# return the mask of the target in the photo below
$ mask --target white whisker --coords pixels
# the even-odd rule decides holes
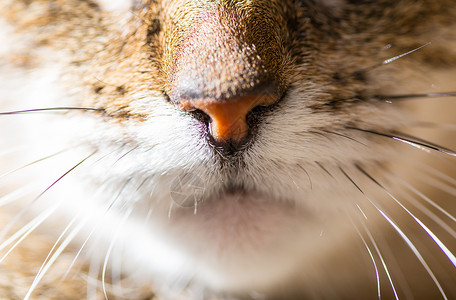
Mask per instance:
[[[0,198],[0,207],[11,203],[19,199],[23,198],[27,195],[31,194],[33,192],[32,191],[36,190],[37,185],[27,185],[17,189],[12,192],[1,197]]]
[[[124,217],[119,224],[118,228],[113,237],[110,244],[104,260],[102,271],[102,282],[101,282],[104,295],[106,300],[108,300],[107,292],[106,287],[106,274],[107,266],[109,259],[111,253],[119,235],[123,225],[127,220],[132,212],[134,207],[132,205],[126,213]]]
[[[449,213],[444,209],[428,197],[414,187],[412,186],[408,183],[398,178],[399,181],[402,181],[403,185],[405,186],[410,190],[417,195],[427,203],[434,207],[435,208],[443,214],[454,222],[456,222],[456,218],[451,214]]]
[[[441,241],[423,222],[412,213],[393,195],[382,185],[372,177],[365,171],[363,169],[359,168],[362,172],[372,180],[392,199],[417,222],[434,241],[441,249],[456,268],[456,258],[453,254]]]
[[[451,220],[456,223],[456,218],[432,200],[417,189],[404,180],[396,176],[394,176],[396,180],[400,182],[407,188],[420,198],[435,208]],[[415,201],[409,201],[412,203],[417,206],[420,205]],[[425,211],[429,211],[430,210],[422,206]],[[451,228],[443,222],[440,222],[446,225],[446,227]],[[449,231],[454,232],[454,229]],[[435,213],[431,215],[435,216]]]
[[[94,151],[64,173],[45,189],[37,196],[31,201],[24,206],[10,221],[3,229],[1,234],[0,235],[0,241],[3,237],[5,231],[6,232],[24,215],[26,211],[30,209],[30,207],[42,197],[53,187],[69,174],[95,154],[98,151]]]
[[[413,252],[432,279],[439,290],[444,299],[448,299],[440,284],[432,271],[422,256],[419,251],[411,241],[399,227],[381,210],[377,207],[375,206],[376,208],[382,215],[393,227],[399,234]]]
[[[52,154],[36,160],[26,164],[22,166],[12,170],[0,175],[0,179],[1,179],[9,175],[19,171],[28,167],[36,164],[49,159],[57,156],[71,149],[74,149],[74,147],[70,148],[69,148],[62,150],[61,150]]]
[[[172,215],[172,211],[174,206],[174,202],[172,201],[171,200],[168,212],[168,219],[171,219]]]
[[[90,263],[89,272],[87,280],[88,281],[87,288],[87,299],[90,300],[96,300],[97,298],[97,292],[99,284],[99,279],[98,281],[100,269],[99,263],[99,259],[94,256],[91,261]]]
[[[136,146],[125,153],[118,158],[116,160],[113,164],[113,166],[116,164],[125,157],[135,150],[138,149],[139,146]]]
[[[115,294],[119,294],[119,295],[123,294],[122,289],[122,278],[121,274],[122,268],[122,256],[119,249],[116,249],[116,251],[112,251],[111,268],[110,266],[111,272],[111,280]]]
[[[366,215],[359,205],[356,203],[355,204],[356,206],[366,220],[368,219]]]
[[[22,227],[22,228],[12,235],[0,245],[0,251],[4,249],[13,242],[18,239],[18,240],[7,252],[1,259],[0,257],[0,263],[31,233],[51,215],[56,210],[57,206],[50,208],[45,211],[36,217],[28,223]]]
[[[377,254],[381,261],[383,267],[388,278],[389,282],[394,294],[396,300],[399,299],[396,289],[391,276],[390,272],[378,246],[374,238],[363,220],[361,220],[361,223],[375,249]]]
[[[452,187],[447,184],[443,182],[430,177],[426,178],[426,183],[427,183],[449,194],[449,195],[456,196],[456,188]]]
[[[350,220],[355,229],[357,233],[361,239],[368,252],[372,262],[374,266],[376,278],[377,286],[377,290],[378,298],[381,299],[381,295],[380,280],[379,274],[376,262],[374,257],[367,243],[356,225],[350,218]]]
[[[416,48],[399,55],[396,56],[385,60],[381,63],[384,65],[385,64],[388,64],[394,61],[403,57],[411,54],[417,51],[422,49],[423,48],[433,43],[431,42],[429,42]]]
[[[415,162],[416,165],[420,167],[427,172],[439,178],[444,181],[445,181],[454,186],[456,186],[456,179],[447,175],[440,171],[423,163],[418,162],[418,163]]]
[[[390,283],[390,285],[393,291],[396,300],[399,299],[398,295],[391,276],[385,261],[377,244],[369,229],[367,227],[363,219],[361,218],[360,217],[360,221],[363,226],[363,227],[375,249],[377,254],[381,261],[383,267]],[[371,203],[372,203],[372,201],[364,192],[344,170],[340,167],[339,168],[339,169],[350,182],[355,186],[358,191],[362,193],[365,198]],[[367,219],[366,215],[359,205],[355,203],[357,207],[361,212],[365,219]],[[379,296],[380,294],[380,289],[379,291]]]
[[[451,235],[455,238],[456,238],[456,231],[451,228],[448,224],[429,209],[425,206],[416,200],[419,200],[416,198],[413,198],[411,195],[404,193],[403,192],[404,197],[414,206],[441,227]]]
[[[75,237],[82,228],[84,224],[79,224],[77,227],[72,230],[68,236],[57,249],[55,252],[46,264],[37,274],[34,280],[25,297],[24,296],[24,300],[26,300],[30,299],[31,295],[43,277],[49,269],[57,259],[64,250],[70,243]]]
[[[399,234],[403,240],[407,243],[409,247],[414,253],[428,273],[438,288],[440,292],[445,299],[448,299],[441,286],[434,274],[422,256],[419,251],[407,236],[396,224],[392,219],[388,217],[386,213],[377,206],[374,202],[369,200],[372,204],[391,225]],[[438,238],[417,218],[407,209],[388,191],[377,181],[365,171],[360,167],[358,165],[358,170],[359,170],[370,179],[378,186],[388,195],[410,215],[431,237],[447,256],[456,267],[456,259],[454,256]]]
[[[62,280],[65,280],[69,273],[89,241],[93,235],[102,223],[105,221],[108,214],[113,206],[117,201],[125,188],[131,180],[129,178],[122,186],[116,197],[112,200],[106,208],[102,217],[98,219],[98,220],[92,227],[89,233],[84,241],[79,248],[79,249],[68,268],[67,269],[63,277],[62,276]],[[97,194],[97,192],[94,196],[95,199]],[[101,193],[101,189],[97,191]]]
[[[37,273],[38,274],[40,274],[47,263],[52,254],[57,247],[61,240],[63,238],[74,223],[79,217],[79,215],[76,215],[65,228],[58,238],[49,252],[43,263]]]

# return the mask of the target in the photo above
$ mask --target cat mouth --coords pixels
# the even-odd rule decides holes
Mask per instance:
[[[184,193],[177,192],[175,191],[171,192],[171,197],[173,201],[178,207],[183,208],[193,209],[198,207],[203,208],[208,205],[210,205],[214,202],[224,202],[224,199],[229,198],[239,202],[247,201],[247,199],[254,198],[266,198],[259,193],[255,191],[249,191],[244,188],[240,187],[230,187],[221,189],[220,191],[207,194],[203,185],[198,182],[194,182],[190,183],[186,183],[191,185],[189,189]]]
[[[268,248],[272,245],[287,245],[286,237],[301,232],[302,227],[297,224],[302,223],[303,218],[307,220],[310,216],[298,208],[289,201],[281,201],[262,193],[243,190],[230,190],[223,193],[206,197],[201,202],[187,203],[185,207],[171,210],[165,225],[181,239],[183,232],[192,234],[188,237],[193,241],[204,241],[206,249],[221,249],[228,254],[232,251],[237,252],[237,248],[242,249],[246,247],[253,249]]]
[[[281,197],[267,193],[268,189],[264,187],[260,188],[255,186],[255,182],[245,182],[248,178],[241,179],[241,174],[237,173],[226,173],[224,177],[226,180],[220,179],[216,182],[209,183],[204,178],[193,172],[184,172],[174,178],[170,186],[170,197],[173,205],[176,209],[193,210],[198,213],[215,206],[231,205],[228,201],[233,201],[241,205],[247,206],[248,201],[257,205],[268,205],[269,202],[282,208],[288,208],[296,206],[296,199]],[[268,188],[273,189],[273,187]]]
[[[197,206],[202,206],[226,197],[233,197],[239,199],[243,199],[255,195],[259,196],[258,192],[247,188],[242,185],[229,182],[224,184],[216,190],[210,189],[207,184],[197,173],[187,172],[179,175],[170,183],[170,195],[174,205],[183,208],[193,208]]]
[[[294,202],[288,199],[278,199],[265,193],[239,186],[232,185],[223,188],[216,192],[206,194],[204,188],[200,185],[194,185],[191,191],[186,194],[182,194],[177,197],[173,197],[174,202],[185,214],[185,211],[190,212],[195,215],[199,214],[203,215],[209,213],[215,216],[226,214],[224,209],[234,209],[240,213],[244,213],[250,210],[255,211],[263,210],[264,212],[270,209],[277,211],[283,211],[295,208]]]

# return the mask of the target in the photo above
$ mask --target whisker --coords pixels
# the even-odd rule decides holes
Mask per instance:
[[[133,148],[128,151],[119,157],[113,164],[114,165],[116,164],[121,160],[132,152],[139,148],[139,146],[137,146]]]
[[[376,251],[376,252],[380,259],[384,270],[387,276],[396,300],[400,299],[399,298],[394,284],[389,270],[381,252],[374,238],[371,233],[368,229],[364,221],[362,219],[361,221],[363,226],[368,235],[368,236]]]
[[[373,70],[381,66],[388,64],[397,60],[401,58],[409,55],[433,43],[431,42],[429,42],[416,48],[396,56],[390,58],[385,60],[380,63],[363,69],[356,72],[368,72]]]
[[[416,122],[412,122],[407,126],[412,127],[430,128],[434,129],[451,130],[453,131],[456,130],[456,124],[440,123],[425,121],[414,121]]]
[[[28,236],[53,213],[54,213],[57,208],[57,206],[50,208],[43,212],[33,219],[12,235],[0,245],[0,251],[4,249],[13,242],[16,241],[16,242],[7,252],[1,259],[0,257],[0,263],[27,237]]]
[[[439,178],[440,180],[445,181],[451,185],[455,186],[456,188],[456,179],[447,175],[440,171],[434,168],[432,168],[426,164],[418,162],[414,162],[414,165],[416,165],[426,172],[427,172]]]
[[[37,201],[40,198],[48,191],[60,181],[69,174],[86,161],[96,153],[98,151],[94,151],[89,155],[72,167],[67,171],[63,174],[49,186],[35,198],[32,202],[32,203]]]
[[[349,180],[365,197],[375,208],[383,217],[396,231],[399,235],[406,243],[411,250],[418,259],[429,275],[440,292],[444,299],[448,299],[439,282],[435,276],[431,269],[419,251],[413,243],[408,237],[396,224],[381,208],[368,197],[354,181],[347,173],[342,170],[343,173]],[[368,178],[372,178],[369,175]]]
[[[312,130],[311,130],[307,132],[303,132],[302,134],[298,134],[302,136],[305,135],[303,134],[309,133],[321,136],[327,139],[330,139],[327,137],[328,136],[318,131]]]
[[[428,147],[432,147],[439,151],[445,153],[449,155],[456,156],[456,151],[453,150],[434,143],[416,136],[395,130],[391,133],[400,136],[400,138],[405,139],[406,139],[411,142],[423,145],[427,145]]]
[[[40,274],[47,263],[52,254],[57,247],[57,246],[68,231],[77,219],[79,216],[80,215],[76,215],[65,228],[58,238],[49,252],[43,263],[37,273],[38,274]]]
[[[0,207],[4,206],[10,203],[22,198],[27,195],[32,193],[37,185],[28,185],[20,188],[8,194],[4,195],[0,197]]]
[[[89,234],[81,246],[70,264],[65,273],[62,277],[61,281],[64,281],[68,276],[70,272],[86,245],[89,240],[94,232],[96,227],[89,233]]]
[[[150,207],[145,218],[144,219],[143,224],[144,226],[147,225],[148,221],[149,222],[153,212],[153,207]]]
[[[399,286],[403,294],[402,298],[409,299],[413,299],[413,293],[407,280],[401,268],[399,261],[401,258],[396,256],[395,252],[397,249],[397,245],[393,245],[393,249],[383,235],[380,228],[380,234],[375,235],[375,242],[379,247],[381,244],[381,252],[385,260],[385,265],[387,261],[389,266],[394,269],[394,276],[395,286]]]
[[[452,156],[456,157],[456,152],[450,149],[444,147],[422,139],[412,136],[405,134],[403,136],[399,136],[392,133],[391,134],[378,132],[368,129],[364,129],[348,126],[346,128],[351,130],[355,130],[376,135],[388,138],[397,141],[404,143],[429,153],[429,150],[433,150]]]
[[[105,112],[105,109],[86,107],[51,107],[47,108],[40,108],[21,110],[2,112],[0,112],[0,115],[9,115],[24,114],[38,112],[49,112],[68,111],[75,110],[88,111],[92,111]]]
[[[390,285],[395,296],[395,299],[398,300],[399,299],[389,270],[378,246],[375,240],[370,231],[367,227],[362,217],[360,220],[363,227],[367,234],[376,251],[376,252],[380,259],[383,267],[388,278]],[[368,201],[372,203],[372,201],[359,186],[359,185],[355,183],[353,179],[339,166],[339,170],[343,173],[345,177],[349,179],[349,180],[357,189],[359,191],[363,194],[364,197],[368,199]],[[357,203],[356,205],[366,219],[368,219],[367,218],[364,212],[359,206]],[[380,289],[379,291],[379,296],[380,294]],[[375,205],[374,206],[378,209]]]
[[[147,177],[143,179],[136,189],[136,191],[138,191],[143,187],[146,182],[150,180],[151,179]],[[155,188],[155,184],[152,190],[149,194],[150,194],[151,197],[153,193]]]
[[[357,233],[361,239],[368,252],[372,262],[374,266],[377,284],[377,288],[378,298],[381,299],[381,298],[380,278],[376,262],[371,250],[370,249],[367,243],[356,225],[350,217],[350,220]]]
[[[415,94],[411,94],[391,95],[378,95],[373,97],[378,98],[382,100],[405,100],[418,98],[439,97],[456,97],[456,92],[448,92],[446,93],[433,93]]]
[[[423,48],[433,43],[431,42],[429,42],[425,44],[409,51],[391,58],[387,59],[382,62],[382,65],[388,64],[394,61],[410,54],[422,49]]]
[[[289,178],[296,188],[298,190],[300,190],[301,189],[299,185],[298,185],[294,179],[294,178],[290,172],[291,171],[286,170],[286,172]]]
[[[398,177],[393,174],[390,174],[395,177],[395,179],[402,183],[405,186],[415,194],[425,201],[425,202],[429,204],[435,208],[454,222],[456,223],[456,218],[432,200],[417,189],[410,184],[404,180]]]
[[[456,239],[456,231],[451,228],[443,219],[439,217],[428,208],[421,203],[417,201],[417,198],[415,198],[409,194],[403,192],[402,195],[404,195],[405,199],[407,199],[410,204],[414,206],[441,227],[448,233]]]
[[[0,179],[25,168],[38,163],[54,157],[65,152],[71,150],[69,149],[74,149],[74,147],[70,148],[69,148],[62,150],[61,150],[52,154],[36,160],[17,168],[0,175]]]
[[[172,211],[174,206],[174,201],[171,201],[170,204],[168,212],[168,219],[171,219],[172,215]]]
[[[364,146],[368,147],[367,145],[357,140],[356,139],[341,133],[340,133],[326,130],[322,130],[325,132],[345,138],[360,144]]]
[[[456,188],[450,186],[444,182],[442,182],[434,178],[430,177],[428,178],[426,183],[433,186],[434,187],[438,188],[438,189],[447,193],[450,195],[455,196],[456,194]]]
[[[118,228],[115,234],[112,239],[105,257],[102,270],[102,287],[104,295],[106,300],[108,300],[107,292],[106,287],[106,274],[107,266],[111,252],[112,252],[115,242],[116,242],[122,228],[122,225],[126,222],[133,210],[133,207],[130,207],[130,208],[126,213],[124,217],[119,224]]]
[[[67,171],[56,180],[42,192],[17,213],[2,230],[0,234],[0,239],[2,239],[4,235],[23,215],[30,207],[48,191],[66,176],[69,174],[79,166],[82,164],[96,153],[96,151],[94,151]]]
[[[87,299],[94,300],[98,299],[97,298],[97,292],[99,285],[99,279],[98,281],[100,269],[99,266],[99,259],[95,256],[91,259],[90,264],[89,271],[87,279]]]
[[[362,214],[363,218],[367,220],[368,218],[367,216],[359,205],[359,204],[355,202],[355,205],[358,209],[361,214]]]
[[[63,277],[63,280],[67,277],[71,269],[74,265],[81,254],[83,250],[86,246],[88,242],[99,226],[105,219],[107,215],[108,214],[115,203],[120,197],[125,188],[131,180],[132,179],[128,179],[122,186],[120,190],[114,198],[110,203],[104,212],[103,216],[97,221],[97,223],[92,226],[92,228],[87,237],[82,244],[72,261],[70,265],[65,273]]]
[[[35,289],[41,280],[49,269],[57,259],[64,250],[70,243],[75,237],[82,228],[84,224],[79,224],[79,226],[78,226],[72,230],[68,236],[62,243],[55,252],[44,267],[42,268],[40,273],[37,274],[34,280],[25,297],[24,296],[24,300],[28,300]]]
[[[122,271],[121,273],[122,267],[122,253],[119,252],[121,252],[117,247],[116,251],[112,251],[111,260],[111,282],[113,286],[113,290],[114,294],[122,295],[125,291],[122,286]]]
[[[300,169],[305,172],[308,178],[310,189],[311,190],[313,190],[313,183],[309,173],[308,172],[302,165],[298,163],[299,164],[297,164]]]
[[[454,255],[440,240],[423,222],[412,213],[393,195],[380,183],[376,180],[366,171],[360,166],[356,165],[357,169],[359,170],[366,176],[371,180],[378,186],[392,199],[420,225],[425,231],[434,241],[444,253],[456,268],[456,258]]]
[[[327,174],[332,178],[334,178],[334,177],[321,163],[317,161],[314,162]]]
[[[416,200],[421,199],[451,220],[456,223],[456,217],[451,214],[446,210],[409,183],[392,172],[383,166],[380,166],[388,175],[393,177],[396,181],[400,183],[404,186],[415,195],[418,196],[418,199],[413,197],[401,189],[401,190],[410,203],[416,207],[432,220],[439,225],[451,235],[456,238],[456,231],[451,228],[448,223],[434,213],[428,208]],[[422,163],[413,162],[414,167],[419,167],[426,172],[430,173],[438,177],[442,181],[436,181],[435,182],[443,185],[449,187],[442,182],[444,181],[448,181],[456,186],[456,180]],[[434,181],[434,179],[427,177],[425,182],[429,183],[429,181]],[[420,173],[420,180],[426,174]]]
[[[65,273],[61,281],[65,280],[69,273],[72,268],[81,254],[83,250],[96,230],[99,226],[105,219],[107,215],[110,211],[113,206],[117,201],[126,187],[131,181],[131,177],[123,184],[120,190],[114,198],[110,203],[106,209],[103,215],[98,221],[92,228],[87,237],[82,244]],[[97,286],[94,287],[95,291],[94,291],[88,287],[88,293],[96,295]],[[138,189],[144,184],[145,180],[139,185]],[[92,268],[91,266],[90,272],[92,272]]]
[[[391,225],[399,234],[404,241],[408,244],[409,248],[413,251],[415,255],[426,270],[436,285],[444,299],[448,299],[448,298],[444,292],[443,289],[432,271],[422,256],[419,251],[411,241],[399,227],[381,210],[378,210],[382,215]]]
[[[112,200],[107,209],[105,212],[106,213],[108,213],[109,212],[120,197],[122,193],[126,187],[132,180],[132,178],[128,178],[122,186],[116,197]]]

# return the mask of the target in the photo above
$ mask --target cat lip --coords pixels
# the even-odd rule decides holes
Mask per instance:
[[[197,173],[187,172],[179,175],[170,183],[170,196],[173,201],[178,207],[185,208],[193,208],[196,206],[203,206],[209,203],[215,202],[219,199],[223,199],[227,197],[231,197],[236,199],[247,198],[254,198],[269,199],[269,201],[277,200],[255,189],[247,188],[242,184],[231,182],[226,182],[218,187],[219,188],[208,187],[206,183]]]
[[[200,185],[194,185],[193,189],[184,194],[177,195],[173,194],[171,195],[175,204],[182,208],[192,208],[198,207],[211,206],[216,203],[222,203],[227,199],[239,202],[239,203],[251,201],[257,202],[286,203],[287,201],[276,199],[261,192],[255,190],[247,189],[241,186],[228,186],[223,188],[216,192],[210,193],[206,193],[204,188]]]
[[[200,202],[200,207],[204,207],[204,205],[212,206],[214,204],[225,205],[227,201],[232,201],[236,202],[241,205],[246,204],[250,204],[254,203],[259,204],[264,204],[283,207],[293,207],[293,202],[288,199],[277,198],[256,190],[248,190],[244,188],[240,187],[230,187],[218,193],[209,196],[205,198]]]

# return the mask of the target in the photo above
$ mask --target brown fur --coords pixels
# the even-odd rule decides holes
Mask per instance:
[[[456,64],[455,46],[456,42],[456,6],[453,0],[391,1],[349,1],[339,9],[332,9],[316,1],[271,0],[237,1],[230,0],[210,1],[177,0],[171,1],[143,1],[134,8],[132,16],[126,25],[119,26],[118,20],[89,0],[53,0],[11,1],[3,0],[1,15],[14,24],[20,33],[33,33],[33,47],[51,47],[67,53],[62,62],[72,79],[68,84],[76,85],[81,95],[81,106],[102,109],[108,122],[137,122],[153,117],[153,112],[137,103],[136,94],[141,91],[152,95],[169,95],[172,101],[176,91],[175,80],[177,74],[187,67],[198,75],[203,75],[203,82],[215,82],[214,87],[203,86],[207,97],[224,98],[256,84],[255,80],[276,82],[280,94],[292,85],[318,96],[310,102],[303,97],[302,105],[316,113],[327,110],[337,116],[355,113],[359,101],[375,101],[381,90],[404,78],[408,69],[434,70]],[[12,300],[19,297],[31,282],[21,279],[33,275],[40,263],[34,266],[27,260],[36,261],[30,254],[41,250],[42,236],[26,240],[22,251],[14,251],[8,260],[0,265],[0,294]],[[40,288],[35,299],[80,299],[85,296],[84,280],[79,277],[60,286],[57,276],[50,276]],[[441,41],[410,56],[408,60],[372,69],[384,60],[423,45],[430,41]],[[32,51],[9,58],[9,62],[32,68],[40,65]],[[218,60],[226,59],[228,63],[205,69],[208,57]],[[210,36],[200,36],[199,28],[204,25],[212,29]],[[318,90],[305,88],[309,82],[319,86]],[[250,52],[243,45],[255,46]],[[388,44],[393,46],[389,49],[383,48]],[[232,51],[240,44],[239,51]]]
[[[202,22],[200,18],[217,7],[220,14],[217,21],[227,25],[227,30],[234,30],[236,24],[243,28],[242,34],[234,39],[256,46],[256,52],[234,58],[234,52],[227,51],[218,53],[207,45],[200,45],[215,54],[214,59],[222,57],[233,62],[231,69],[239,68],[240,61],[254,59],[251,63],[245,61],[243,65],[251,65],[253,69],[236,71],[251,73],[264,67],[266,73],[279,83],[282,91],[286,85],[308,80],[323,87],[318,91],[311,92],[321,94],[321,101],[302,104],[313,109],[329,109],[341,112],[340,107],[355,98],[368,99],[373,97],[379,88],[375,81],[376,72],[366,72],[368,67],[376,65],[384,59],[397,55],[437,39],[454,40],[454,33],[451,29],[455,9],[453,1],[421,1],[418,5],[408,1],[378,1],[374,3],[348,5],[346,10],[334,11],[317,4],[295,4],[291,1],[222,1],[216,3],[201,1],[169,1],[164,3],[146,2],[138,6],[128,24],[121,27],[95,4],[90,1],[61,0],[57,1],[13,1],[4,12],[12,22],[21,24],[23,30],[36,32],[36,44],[66,49],[74,54],[67,60],[70,69],[77,73],[83,89],[90,85],[92,89],[86,90],[85,105],[105,109],[110,117],[125,119],[134,116],[144,118],[150,113],[134,106],[133,92],[144,91],[154,94],[173,93],[173,69],[180,69],[179,62],[193,62],[198,65],[192,69],[204,68],[204,56],[199,60],[194,57],[193,50],[184,47],[186,37]],[[442,43],[414,54],[413,59],[434,65],[445,65],[456,61],[451,43]],[[201,71],[207,80],[215,81],[220,72],[219,67]],[[222,87],[221,91],[214,91],[216,99],[233,87],[219,82],[216,86]],[[388,44],[394,45],[394,51],[381,50]],[[216,31],[217,35],[223,40],[222,31]],[[228,73],[224,77],[234,77]],[[248,76],[240,84],[248,81]]]

